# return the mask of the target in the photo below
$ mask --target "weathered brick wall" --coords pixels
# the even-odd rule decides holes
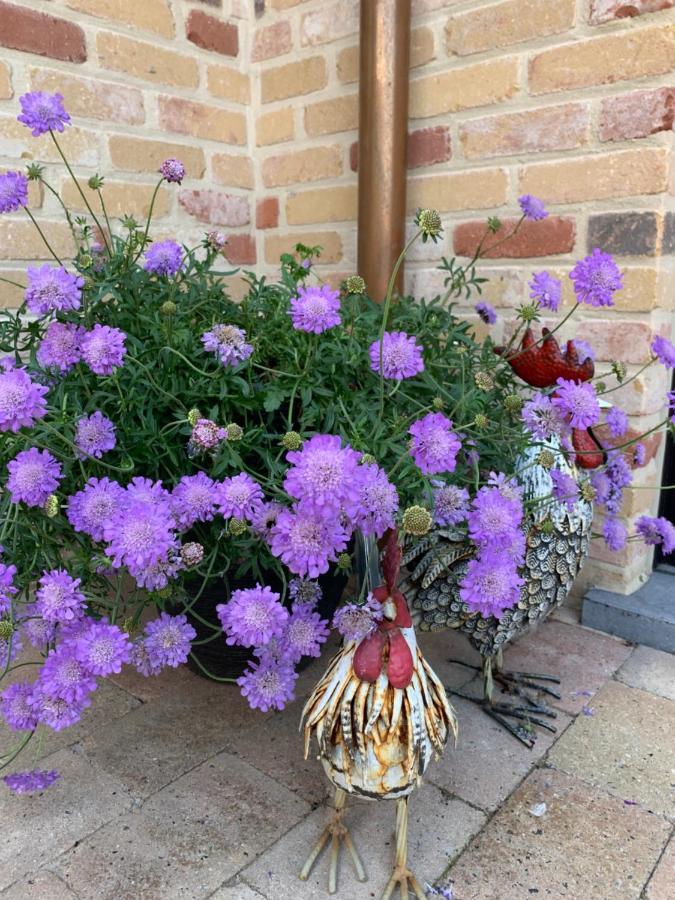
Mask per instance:
[[[229,233],[231,262],[274,268],[279,254],[299,241],[324,245],[318,272],[334,281],[356,270],[358,71],[358,0],[87,0],[0,0],[0,128],[4,167],[13,167],[31,157],[43,159],[64,196],[77,202],[51,149],[14,123],[16,97],[28,88],[62,89],[76,124],[63,139],[82,176],[100,169],[110,176],[105,192],[116,211],[144,212],[160,159],[174,154],[185,160],[189,175],[181,189],[161,190],[157,233],[197,240],[207,225]],[[417,205],[439,207],[445,224],[444,244],[417,247],[407,267],[407,285],[415,294],[430,296],[443,289],[438,256],[471,253],[488,214],[509,221],[522,191],[541,195],[552,213],[545,222],[529,227],[485,262],[492,280],[485,294],[501,311],[498,334],[511,309],[525,298],[531,272],[547,268],[565,279],[575,259],[599,245],[617,255],[627,283],[616,311],[585,310],[578,333],[594,344],[602,372],[612,358],[624,359],[632,373],[647,359],[650,335],[670,332],[675,285],[675,180],[671,155],[675,107],[675,0],[413,0],[408,200],[411,216]],[[611,558],[597,541],[582,581],[630,591],[649,570],[650,558],[638,544]],[[652,368],[618,395],[638,428],[655,425],[668,379],[662,369]],[[18,260],[35,259],[44,253],[26,221],[5,215],[0,221],[0,267],[12,276]],[[629,490],[624,512],[629,521],[655,506],[663,447],[649,443],[650,460],[635,479],[652,490]],[[32,196],[46,223],[57,217],[55,198]],[[49,226],[56,246],[64,252],[69,241],[64,227]],[[15,299],[0,283],[0,303]]]

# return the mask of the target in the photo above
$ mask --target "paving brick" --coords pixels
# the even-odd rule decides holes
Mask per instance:
[[[235,265],[251,265],[257,262],[256,244],[254,237],[249,234],[228,234],[228,240],[225,248],[223,254],[230,264]]]
[[[184,189],[179,192],[179,203],[189,214],[201,221],[209,224],[233,227],[238,227],[249,224],[250,220],[249,202],[246,197],[208,190],[190,190]]]
[[[274,235],[268,235],[265,239],[265,261],[269,264],[278,264],[281,254],[294,252],[296,244],[301,243],[307,246],[321,245],[322,249],[321,262],[326,263],[337,263],[343,258],[343,249],[342,240],[339,234],[333,231],[321,232],[314,231],[308,232],[293,232],[288,234]]]
[[[223,887],[210,896],[209,900],[261,900],[262,895],[259,892],[255,891],[242,882],[236,885]]]
[[[589,24],[595,25],[614,20],[634,17],[647,13],[655,12],[671,8],[675,5],[675,0],[631,0],[627,2],[623,0],[590,0]]]
[[[220,65],[209,65],[207,69],[207,85],[209,93],[220,99],[229,100],[241,104],[247,104],[250,99],[250,79],[248,75],[226,66]]]
[[[447,211],[498,207],[505,204],[509,178],[503,169],[481,169],[479,173],[474,171],[411,178],[408,183],[407,200],[408,210],[413,211],[418,208],[434,208],[442,212]]]
[[[256,122],[256,142],[259,147],[292,140],[294,136],[294,126],[293,111],[290,107],[265,113],[259,116]]]
[[[491,248],[506,237],[518,221],[514,219],[502,219],[502,227],[493,235],[486,239],[482,256],[486,258],[519,258],[538,257],[568,253],[573,249],[575,240],[575,221],[567,217],[550,216],[544,220],[537,222],[524,222],[514,236],[493,250]],[[462,223],[456,226],[453,234],[454,252],[461,256],[472,256],[487,228],[483,220]]]
[[[421,882],[433,883],[485,822],[483,814],[458,800],[450,799],[429,783],[412,794],[409,803],[408,862]],[[298,881],[298,872],[332,814],[329,808],[321,806],[288,833],[242,873],[242,877],[257,890],[270,897],[298,900],[324,900],[327,888],[327,862],[325,853],[316,864],[307,882]],[[345,820],[357,848],[361,853],[369,880],[363,885],[356,880],[349,858],[344,853],[338,875],[340,894],[353,900],[366,900],[380,896],[391,873],[394,853],[393,833],[395,820],[395,804],[391,802],[371,803],[348,798]]]
[[[463,154],[469,159],[574,149],[587,143],[589,120],[589,104],[577,103],[542,108],[470,120],[460,125],[459,136]]]
[[[457,67],[435,75],[412,80],[410,84],[410,99],[409,114],[412,119],[430,117],[504,101],[513,96],[518,89],[519,80],[517,58],[497,58],[489,62]]]
[[[600,108],[599,133],[600,141],[618,141],[645,137],[659,132],[672,130],[675,113],[675,87],[665,87],[656,89],[637,91],[604,99]]]
[[[186,36],[188,40],[203,49],[224,55],[234,57],[238,56],[239,46],[238,28],[235,24],[218,19],[200,10],[193,10],[189,12],[186,22]]]
[[[315,56],[310,58],[263,70],[261,77],[261,99],[263,103],[274,101],[307,94],[321,89],[327,85],[327,72],[325,59],[321,56]]]
[[[258,62],[282,55],[290,50],[292,46],[292,37],[290,24],[289,20],[280,20],[272,24],[258,27],[253,34],[251,53],[251,61]]]
[[[637,646],[626,661],[616,674],[617,679],[630,686],[670,699],[675,701],[675,658],[672,654],[642,646]]]
[[[144,0],[140,2],[136,0],[65,0],[66,5],[85,14],[121,23],[139,29],[153,32],[169,38],[174,36],[174,23],[172,14],[167,0]]]
[[[11,77],[11,71],[9,65],[5,63],[0,63],[0,99],[7,99],[13,97],[13,91]]]
[[[315,147],[305,150],[299,150],[268,158],[263,160],[261,168],[263,183],[266,187],[275,187],[314,181],[339,176],[342,172],[342,164],[340,147]]]
[[[158,100],[160,126],[166,130],[190,135],[199,138],[230,144],[244,145],[246,141],[246,120],[244,114],[176,97],[160,96]]]
[[[653,256],[657,251],[658,226],[659,222],[655,212],[616,212],[589,216],[587,238],[587,249],[590,254],[595,247],[601,247],[603,251],[621,256]]]
[[[279,219],[279,199],[276,197],[266,197],[256,201],[256,228],[262,229],[277,228]]]
[[[464,900],[483,900],[494,897],[503,900],[521,900],[533,896],[588,898],[595,900],[637,900],[644,882],[660,853],[669,829],[667,822],[636,807],[627,806],[580,780],[552,770],[541,769],[534,772],[514,793],[449,872],[456,896]],[[537,818],[530,813],[532,807],[542,802],[546,804],[546,814]]]
[[[644,896],[646,900],[672,900],[673,892],[675,885],[675,839],[671,839],[658,863],[646,888]]]
[[[212,167],[215,180],[226,186],[252,189],[254,185],[253,161],[249,155],[214,154],[212,158]]]
[[[109,217],[119,217],[127,214],[143,218],[147,217],[155,188],[154,184],[123,183],[106,180],[101,190]],[[72,210],[84,213],[88,210],[72,179],[68,179],[62,186],[61,195],[64,203]],[[169,212],[169,194],[166,188],[162,187],[157,191],[153,208],[153,219],[164,217]],[[101,209],[97,193],[89,188],[85,183],[82,187],[93,210]]]
[[[203,151],[199,148],[186,145],[154,140],[148,140],[122,135],[113,135],[107,140],[112,164],[117,168],[127,171],[157,173],[162,162],[168,158],[178,158],[185,165],[187,178],[201,178],[205,170],[205,159]]]
[[[668,212],[665,217],[662,241],[662,254],[675,254],[675,212]]]
[[[61,92],[64,97],[64,104],[71,114],[95,119],[112,120],[119,123],[140,124],[145,121],[143,95],[139,89],[95,78],[88,78],[59,71],[44,69],[30,69],[31,89],[49,92]]]
[[[358,32],[359,23],[359,6],[351,0],[337,0],[337,2],[326,4],[303,15],[300,24],[300,38],[302,46],[316,45],[334,41]]]
[[[547,0],[531,0],[525,5],[519,0],[505,0],[503,2],[455,14],[449,20],[446,26],[446,45],[449,53],[463,56],[487,50],[504,47],[543,36],[562,33],[574,26],[576,0],[558,0],[554,4]]]
[[[75,23],[0,0],[0,46],[69,62],[82,63],[87,59],[86,41],[83,29]]]
[[[305,128],[308,135],[313,136],[335,133],[357,129],[359,113],[358,108],[358,97],[356,94],[338,97],[305,106],[304,118]]]
[[[31,135],[30,131],[13,117],[0,117],[0,140],[2,141],[3,155],[8,158],[22,159],[22,164],[30,160],[45,162],[62,162],[51,136],[47,135],[36,138]],[[71,127],[58,136],[59,143],[72,165],[95,166],[99,159],[99,133],[75,127]]]
[[[31,221],[27,219],[12,219],[5,216],[0,219],[0,259],[17,260],[51,259],[51,255],[45,246],[43,241]],[[71,234],[66,224],[60,221],[50,221],[40,218],[41,227],[49,237],[49,241],[54,250],[62,259],[74,253],[74,246]]]
[[[139,41],[111,32],[99,32],[97,36],[97,47],[100,63],[103,67],[139,78],[146,82],[188,87],[196,87],[199,82],[199,70],[196,60],[188,55],[165,49],[144,41]]]
[[[77,900],[76,895],[62,882],[60,878],[50,871],[43,869],[28,875],[17,881],[9,888],[1,893],[4,900]]]
[[[357,217],[357,189],[355,185],[318,189],[295,193],[291,193],[286,200],[286,217],[289,224],[307,224],[348,221],[354,221]]]

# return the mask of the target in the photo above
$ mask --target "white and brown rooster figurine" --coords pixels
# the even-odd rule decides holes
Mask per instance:
[[[336,790],[334,819],[323,832],[301,871],[300,878],[305,880],[330,837],[329,893],[337,890],[337,869],[340,841],[344,841],[354,863],[358,879],[365,882],[366,872],[343,820],[347,793],[371,800],[393,799],[397,801],[395,866],[381,900],[388,900],[399,884],[401,897],[409,897],[409,886],[420,900],[426,897],[419,882],[407,865],[408,796],[419,783],[433,755],[442,754],[450,732],[457,734],[456,720],[443,686],[419,651],[405,597],[396,587],[401,563],[401,550],[395,530],[386,534],[382,568],[385,582],[372,591],[373,598],[381,604],[383,617],[371,633],[359,641],[347,641],[331,662],[303,709],[305,758],[309,752],[312,735],[316,735],[321,763]]]

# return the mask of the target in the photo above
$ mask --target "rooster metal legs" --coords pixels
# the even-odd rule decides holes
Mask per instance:
[[[397,800],[396,821],[396,854],[394,870],[385,888],[381,900],[388,900],[392,897],[397,884],[399,885],[401,900],[409,900],[409,887],[418,900],[425,900],[425,894],[419,882],[407,865],[407,838],[408,816],[408,797]]]
[[[300,880],[307,880],[313,867],[323,848],[330,837],[331,841],[329,868],[329,893],[334,894],[337,890],[337,872],[340,849],[340,842],[343,841],[351,856],[358,880],[364,883],[367,879],[365,869],[347,828],[343,822],[343,818],[347,795],[342,789],[336,787],[335,802],[334,800],[335,813],[333,819],[325,828],[307,859],[300,873]]]

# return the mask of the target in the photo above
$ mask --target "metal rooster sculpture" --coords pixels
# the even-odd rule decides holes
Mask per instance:
[[[402,562],[409,568],[402,586],[419,621],[420,630],[438,630],[447,627],[463,632],[483,658],[483,709],[525,745],[535,746],[534,725],[555,732],[555,728],[541,718],[555,719],[555,712],[535,694],[561,697],[550,685],[560,682],[555,676],[527,673],[506,673],[502,667],[502,650],[512,641],[523,635],[565,600],[588,553],[592,518],[592,504],[581,498],[571,505],[555,500],[528,505],[525,521],[526,555],[522,575],[525,580],[517,606],[506,610],[499,619],[472,611],[459,597],[459,584],[475,549],[463,533],[449,529],[438,529],[407,549]],[[518,376],[534,387],[553,387],[559,377],[579,382],[589,380],[595,374],[592,359],[580,361],[572,341],[563,355],[554,337],[545,328],[538,342],[528,327],[519,350],[505,356]],[[577,479],[576,465],[587,470],[603,463],[604,452],[591,432],[575,429],[571,435],[577,464],[568,462],[554,436],[544,446],[554,455],[556,468]],[[529,448],[518,461],[516,476],[522,488],[524,501],[541,500],[551,495],[552,483],[548,470],[538,462],[542,444]],[[513,703],[494,701],[493,682],[519,698]]]
[[[327,775],[336,788],[334,818],[321,835],[299,875],[304,881],[330,837],[329,893],[337,890],[337,869],[340,841],[344,842],[352,858],[359,881],[366,881],[366,872],[342,818],[348,793],[370,800],[393,799],[397,801],[395,866],[381,900],[391,897],[398,883],[402,899],[409,896],[408,887],[422,900],[426,897],[419,882],[407,865],[408,796],[419,783],[433,755],[441,755],[451,730],[456,737],[456,721],[444,688],[420,652],[405,597],[397,587],[402,552],[395,531],[388,532],[382,566],[385,582],[372,591],[374,598],[382,604],[383,617],[374,630],[359,642],[349,641],[344,644],[313,691],[303,710],[305,758],[308,754],[313,734],[317,740],[320,759]]]

